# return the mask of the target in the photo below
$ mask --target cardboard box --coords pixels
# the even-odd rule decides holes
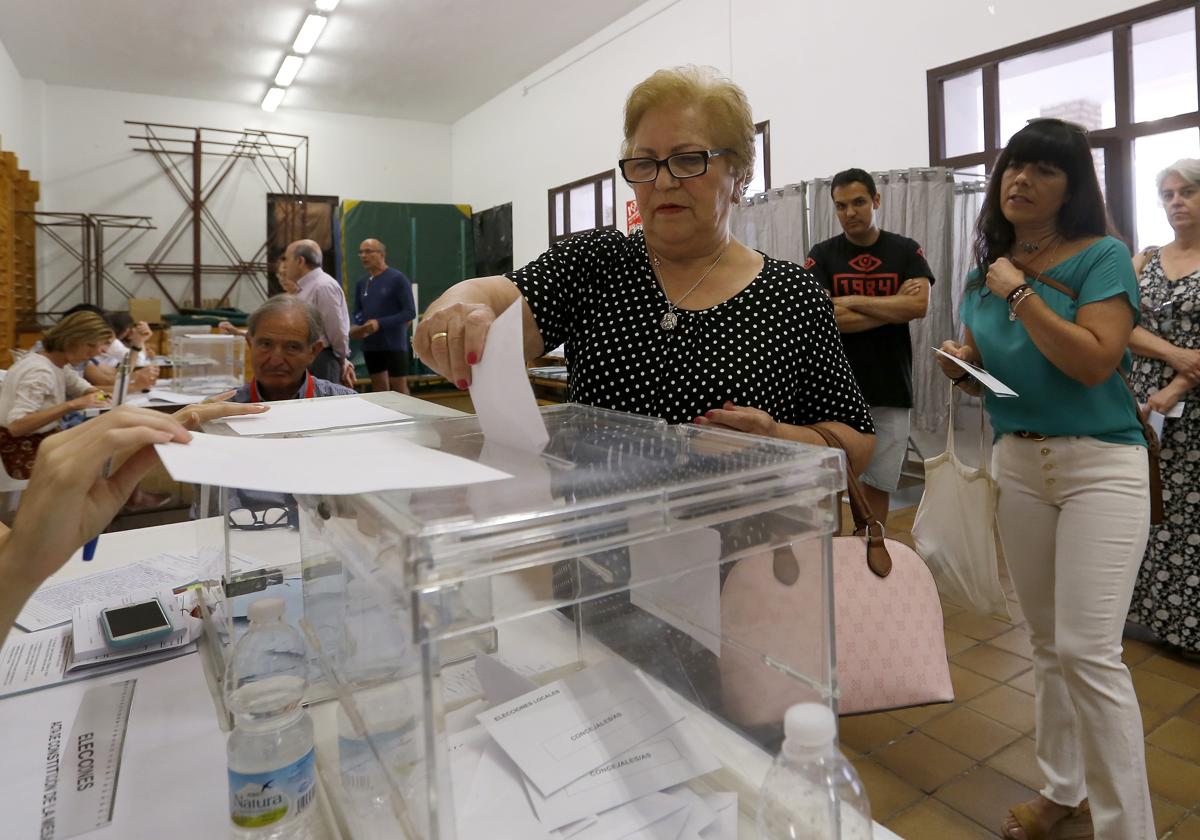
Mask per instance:
[[[129,312],[134,321],[144,321],[150,324],[159,324],[162,320],[162,303],[160,299],[154,298],[147,299],[129,298],[128,303]]]

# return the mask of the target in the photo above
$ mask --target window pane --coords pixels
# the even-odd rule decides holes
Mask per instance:
[[[614,197],[614,182],[612,178],[607,178],[599,185],[602,192],[602,226],[609,226],[614,225],[614,209],[613,205]]]
[[[764,137],[763,132],[759,131],[755,135],[755,160],[753,177],[746,190],[746,195],[752,195],[766,191],[765,164]]]
[[[1106,162],[1106,152],[1104,147],[1093,147],[1091,151],[1094,163],[1094,166],[1102,195],[1107,203]]]
[[[1195,25],[1195,10],[1189,8],[1132,26],[1134,91],[1134,119],[1138,122],[1157,119],[1197,110],[1197,79]]]
[[[945,119],[945,134],[944,138],[945,156],[950,157],[979,152],[984,149],[983,90],[981,69],[943,82],[943,100]]]
[[[1078,123],[1089,129],[1107,128],[1115,125],[1115,105],[1111,32],[1064,46],[1042,51],[999,63],[1000,128],[1004,143],[1031,118],[1055,117]]]
[[[560,236],[566,233],[564,211],[564,193],[560,192],[555,194],[556,222],[555,229],[552,234],[555,236]]]
[[[596,186],[593,182],[570,189],[570,223],[569,232],[574,233],[596,228],[595,209],[595,192]]]
[[[1156,177],[1159,172],[1182,157],[1196,157],[1197,144],[1200,140],[1200,131],[1192,128],[1135,139],[1134,144],[1134,164],[1137,235],[1136,247],[1140,249],[1153,245],[1161,246],[1171,241],[1174,237],[1157,194]]]

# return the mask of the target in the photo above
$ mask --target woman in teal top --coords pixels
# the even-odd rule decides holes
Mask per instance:
[[[944,351],[985,368],[1018,393],[1016,398],[984,397],[996,436],[992,469],[1000,488],[997,522],[1006,561],[1026,620],[1034,652],[1038,764],[1048,782],[1036,800],[1013,806],[1001,834],[1016,840],[1047,838],[1059,823],[1092,821],[1096,840],[1150,840],[1155,837],[1145,766],[1141,717],[1130,674],[1121,661],[1121,634],[1150,525],[1147,453],[1133,399],[1119,372],[1130,367],[1129,339],[1138,311],[1137,285],[1128,249],[1112,236],[1084,130],[1059,120],[1043,118],[1018,131],[998,158],[976,229],[976,260],[963,300],[964,342],[945,342]],[[980,393],[978,385],[948,360],[942,360],[945,374],[970,393]]]

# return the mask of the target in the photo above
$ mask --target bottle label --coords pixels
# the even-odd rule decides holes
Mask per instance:
[[[315,795],[315,749],[310,749],[306,755],[291,764],[273,771],[247,774],[229,770],[230,810],[233,823],[243,828],[254,828],[275,824],[290,816],[302,813],[311,803]]]

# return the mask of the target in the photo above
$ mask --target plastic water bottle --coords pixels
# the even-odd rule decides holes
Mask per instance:
[[[307,661],[304,644],[298,632],[284,621],[284,601],[278,598],[260,598],[249,606],[250,627],[234,647],[226,676],[227,704],[236,721],[227,743],[230,808],[234,837],[258,840],[306,840],[312,837],[313,801],[316,795],[316,772],[312,721],[301,703],[307,684]]]
[[[762,788],[757,815],[759,840],[871,840],[872,823],[867,795],[854,768],[835,745],[836,719],[829,707],[814,703],[793,705],[787,712],[784,720],[785,738],[782,749],[768,773]]]

